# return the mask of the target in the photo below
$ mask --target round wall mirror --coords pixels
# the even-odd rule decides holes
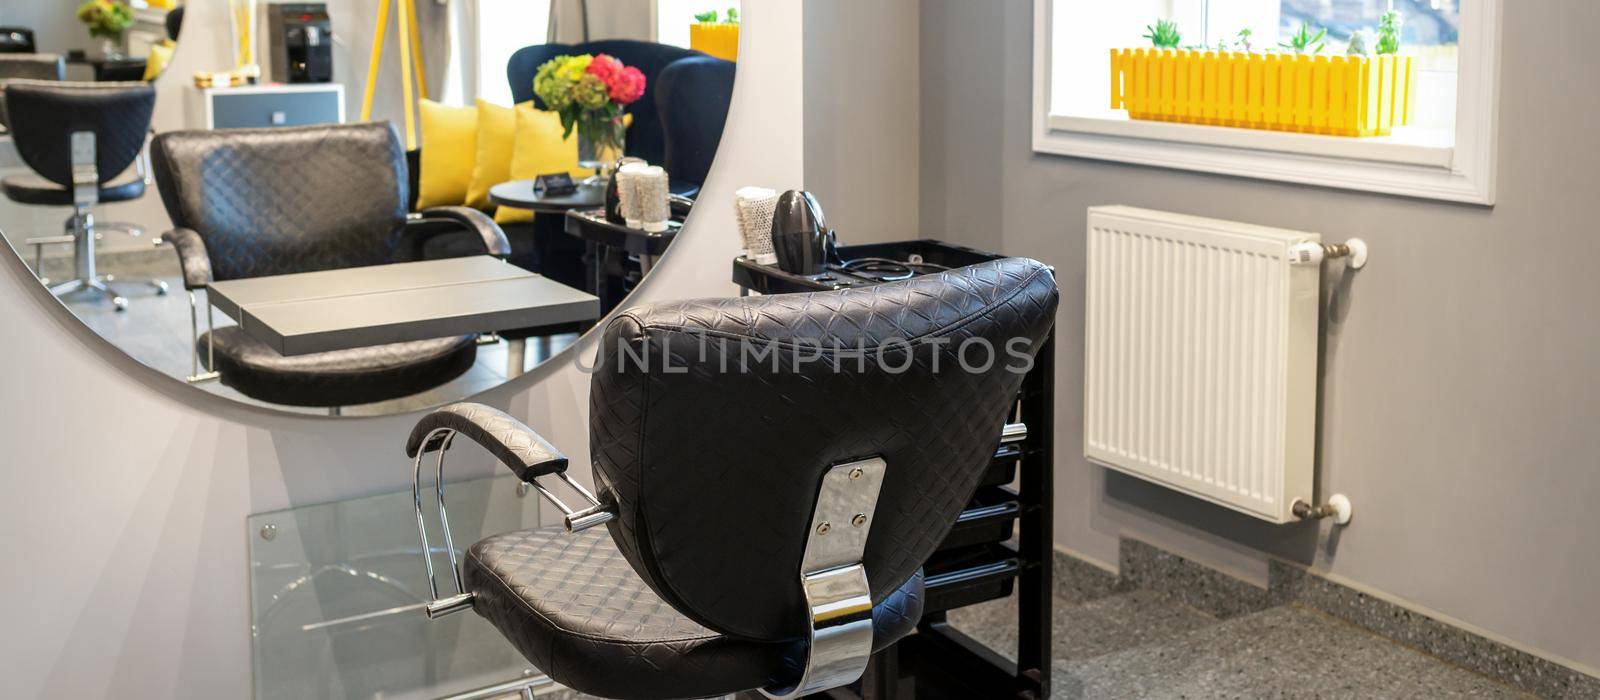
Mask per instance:
[[[283,411],[325,415],[375,415],[418,410],[474,396],[555,357],[619,306],[675,241],[712,164],[731,102],[738,50],[738,2],[677,0],[299,3],[240,0],[91,0],[76,14],[69,5],[0,11],[0,166],[0,235],[50,294],[83,323],[132,358],[197,390]],[[91,36],[79,16],[130,12],[134,22],[115,37]],[[181,27],[193,38],[158,94],[150,86]],[[121,72],[142,55],[145,73]]]

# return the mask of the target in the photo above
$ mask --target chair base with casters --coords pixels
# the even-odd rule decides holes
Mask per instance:
[[[142,230],[122,225],[96,225],[92,212],[78,211],[65,224],[66,233],[59,237],[27,239],[26,243],[35,246],[35,263],[41,282],[48,286],[53,295],[63,298],[81,294],[109,299],[118,311],[126,310],[129,301],[111,285],[118,280],[112,275],[98,275],[96,248],[101,235],[98,230],[121,228],[136,236],[142,234]],[[42,246],[57,243],[69,243],[73,244],[74,279],[54,282],[43,276]],[[157,295],[166,295],[169,290],[168,283],[158,279],[144,279],[135,282],[152,288]]]

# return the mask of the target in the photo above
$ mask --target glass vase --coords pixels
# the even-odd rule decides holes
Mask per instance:
[[[626,133],[620,116],[610,120],[604,120],[590,128],[578,129],[578,163],[581,168],[593,170],[596,174],[583,184],[603,186],[608,183],[625,151]]]

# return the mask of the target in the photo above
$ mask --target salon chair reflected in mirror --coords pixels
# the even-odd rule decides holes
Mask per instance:
[[[409,121],[392,70],[398,56],[391,8],[384,71],[370,82],[364,72],[375,18],[328,2],[326,32],[359,49],[359,62],[336,50],[333,71],[280,74],[274,63],[254,86],[198,88],[186,76],[166,76],[147,133],[162,143],[242,155],[259,140],[233,128],[276,130],[364,121],[361,96],[371,86],[376,98],[368,119],[395,133],[401,157],[375,168],[348,168],[333,179],[339,187],[306,187],[258,210],[264,200],[213,200],[203,215],[159,196],[148,146],[127,168],[99,162],[102,182],[130,188],[101,188],[94,203],[33,197],[25,187],[0,200],[0,234],[42,284],[85,277],[82,260],[93,260],[91,277],[117,291],[105,298],[76,293],[62,301],[89,328],[138,361],[196,389],[249,404],[308,414],[374,415],[439,406],[492,388],[555,357],[619,306],[672,244],[713,161],[731,102],[734,63],[688,47],[693,12],[675,5],[654,19],[557,2],[545,16],[517,3],[489,3],[479,12],[480,31],[453,34],[482,40],[475,65],[428,58],[426,80],[416,79]],[[533,96],[533,80],[544,59],[605,52],[643,75],[645,91],[626,107],[625,154],[667,167],[680,198],[668,231],[651,233],[606,221],[597,187],[578,204],[553,205],[532,195],[491,195],[556,171],[581,181],[595,171],[577,166],[579,135],[567,136]],[[136,21],[116,42],[93,40],[70,11],[49,16],[67,27],[5,29],[5,49],[32,53],[0,53],[0,124],[7,77],[104,84],[137,59],[169,57],[181,31],[229,35],[229,3],[218,0],[176,2],[130,2]],[[406,273],[370,278],[339,272],[397,264],[419,264],[455,283],[490,284],[523,296],[489,310],[434,294],[427,306],[403,302],[365,309],[354,300],[374,284],[387,284],[383,294],[429,296],[419,289],[399,289]],[[256,281],[314,272],[342,286],[340,312],[317,308],[295,317],[339,322],[316,329],[252,309],[260,283],[288,290],[297,280]],[[320,181],[300,164],[237,157],[226,177],[307,184]],[[416,5],[418,48],[448,46],[451,6]],[[263,247],[238,243],[281,234],[297,242],[292,257],[302,262],[239,273]],[[21,137],[0,131],[0,178],[42,178],[20,154]],[[510,249],[491,256],[478,225],[438,213],[462,206],[493,222]],[[420,367],[376,348],[454,338]],[[273,3],[258,3],[257,52],[265,65],[274,58]],[[397,362],[370,377],[350,369],[323,353]],[[220,181],[218,174],[169,167],[167,186],[188,192],[183,183]],[[439,91],[445,84],[478,88],[443,105]],[[230,66],[225,54],[186,63],[210,71]],[[93,233],[61,229],[80,210]],[[216,274],[197,284],[194,260],[205,260]],[[560,286],[535,296],[527,274]],[[81,34],[82,41],[43,46],[44,38]],[[42,147],[70,160],[69,141]],[[358,376],[359,389],[325,380]],[[177,294],[131,281],[157,279]],[[394,318],[394,309],[417,309],[417,318]],[[185,255],[197,240],[205,242],[204,256]],[[303,236],[272,228],[281,219]],[[124,126],[140,121],[118,113],[113,120]],[[349,255],[356,239],[368,251]],[[463,313],[479,327],[460,326]],[[727,44],[714,50],[733,59]],[[300,381],[322,372],[325,381]]]

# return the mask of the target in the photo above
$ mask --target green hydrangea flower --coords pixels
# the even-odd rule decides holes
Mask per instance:
[[[595,75],[585,74],[576,84],[571,91],[572,99],[581,107],[592,110],[602,108],[608,104],[608,88],[602,79]]]

